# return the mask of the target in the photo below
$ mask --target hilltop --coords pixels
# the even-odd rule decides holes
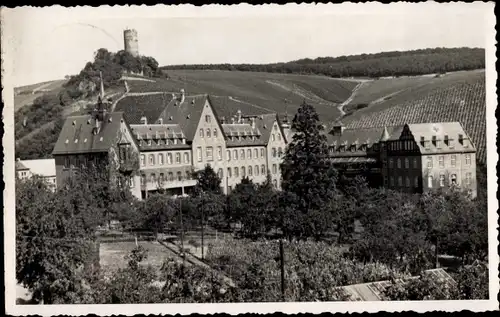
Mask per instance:
[[[305,58],[300,60],[283,63],[263,64],[210,64],[188,65],[174,65],[161,67],[165,70],[179,69],[190,70],[219,70],[265,72],[293,74],[312,74],[323,75],[336,78],[355,77],[367,77],[372,78],[390,76],[413,76],[434,73],[441,73],[485,68],[485,50],[480,48],[472,48],[462,47],[460,48],[433,48],[405,51],[394,51],[371,54],[363,54],[334,57],[321,57],[314,59]]]
[[[484,70],[451,73],[437,77],[429,76],[405,78],[381,79],[377,81],[365,82],[361,83],[350,102],[344,108],[349,111],[342,121],[347,127],[362,128],[410,123],[460,121],[478,149],[478,163],[486,164],[486,101],[485,74]]]

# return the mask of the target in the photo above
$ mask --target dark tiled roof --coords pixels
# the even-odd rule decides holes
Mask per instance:
[[[169,150],[170,149],[188,149],[191,147],[182,141],[186,137],[178,124],[139,124],[137,125],[131,125],[132,133],[138,142],[141,151]]]
[[[212,96],[211,94],[210,99],[212,105],[216,111],[219,118],[224,117],[226,122],[230,124],[230,118],[236,116],[239,109],[243,115],[255,115],[268,114],[271,112],[256,105],[241,101],[241,102],[231,97],[227,96]]]
[[[262,138],[262,134],[257,127],[256,123],[252,128],[252,119],[248,118],[242,118],[241,123],[228,123],[222,124],[223,131],[226,137],[226,144],[228,147],[251,146],[256,146],[261,145],[263,146],[269,141]],[[255,123],[259,118],[253,118]]]
[[[183,102],[177,99],[174,99],[170,101],[159,117],[162,119],[164,124],[178,124],[182,130],[187,140],[188,141],[192,141],[195,135],[198,123],[199,123],[204,106],[207,100],[207,95],[199,95],[195,96],[186,96]]]
[[[261,138],[266,141],[264,141],[266,145],[268,144],[271,134],[271,130],[272,132],[274,122],[277,121],[277,115],[274,113],[260,115],[258,118],[257,117],[255,122],[257,127],[262,134]]]
[[[148,125],[140,124],[135,124],[130,126],[134,135],[138,140],[142,139],[146,140],[151,139],[181,139],[186,138],[182,130],[178,124],[146,124]]]
[[[137,124],[141,123],[141,118],[146,117],[148,123],[155,123],[168,104],[173,100],[174,96],[170,93],[151,93],[147,94],[134,94],[128,95],[118,101],[114,109],[115,111],[119,111],[124,113],[126,119],[129,124]]]
[[[98,134],[93,133],[95,122],[93,115],[71,116],[67,118],[64,124],[54,148],[53,155],[64,154],[86,153],[97,152],[107,152],[112,146],[118,142],[121,121],[123,118],[123,112],[114,112],[112,113],[106,113],[103,120]]]
[[[326,134],[327,142],[330,147],[330,154],[335,157],[341,157],[364,156],[372,149],[375,144],[378,144],[381,138],[385,133],[384,128],[391,138],[395,134],[399,137],[402,126],[393,126],[391,127],[381,127],[361,129],[343,129],[342,134],[334,135],[330,133]],[[343,146],[344,151],[337,151]]]

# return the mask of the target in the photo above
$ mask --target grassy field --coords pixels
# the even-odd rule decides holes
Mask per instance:
[[[128,242],[120,242],[100,243],[100,263],[101,267],[112,270],[120,268],[125,268],[127,265],[127,260],[124,258],[136,247],[135,242],[132,241]],[[148,251],[148,257],[143,263],[152,265],[154,267],[160,267],[167,258],[176,258],[177,256],[166,248],[157,242],[140,241],[137,243]]]
[[[309,76],[253,72],[207,71],[169,70],[170,79],[155,79],[154,83],[142,81],[129,81],[130,92],[164,91],[177,92],[184,88],[187,94],[209,94],[215,96],[229,96],[237,100],[256,105],[270,112],[284,113],[287,104],[289,114],[294,114],[304,99],[314,105],[321,117],[327,120],[334,120],[340,114],[335,105],[347,100],[357,83],[351,81],[347,81],[320,76]]]
[[[486,114],[485,91],[485,76],[483,71],[472,71],[449,74],[441,78],[430,78],[427,83],[411,87],[389,99],[360,110],[351,115],[345,117],[342,121],[346,126],[354,128],[365,128],[377,126],[392,125],[407,123],[442,122],[457,121],[461,122],[466,132],[470,135],[478,150],[478,162],[486,163]]]

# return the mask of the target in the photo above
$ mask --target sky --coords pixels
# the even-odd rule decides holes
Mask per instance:
[[[86,7],[68,8],[57,6],[40,8],[24,7],[4,10],[1,17],[5,20],[1,46],[7,48],[3,66],[11,67],[13,85],[18,86],[62,78],[79,72],[87,62],[93,60],[93,53],[100,48],[116,51],[123,49],[123,30],[127,28],[137,29],[140,55],[154,56],[160,65],[222,63],[263,63],[284,62],[308,57],[333,56],[440,47],[485,47],[486,22],[485,14],[494,7],[486,3],[398,4],[382,5],[376,4],[333,5],[209,6],[197,7],[189,5],[167,6],[114,7],[104,6],[97,8]]]

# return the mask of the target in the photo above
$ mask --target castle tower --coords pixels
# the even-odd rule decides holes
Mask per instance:
[[[138,35],[136,30],[132,29],[128,29],[124,30],[124,47],[125,51],[129,52],[132,56],[136,57],[139,55],[138,40]]]

